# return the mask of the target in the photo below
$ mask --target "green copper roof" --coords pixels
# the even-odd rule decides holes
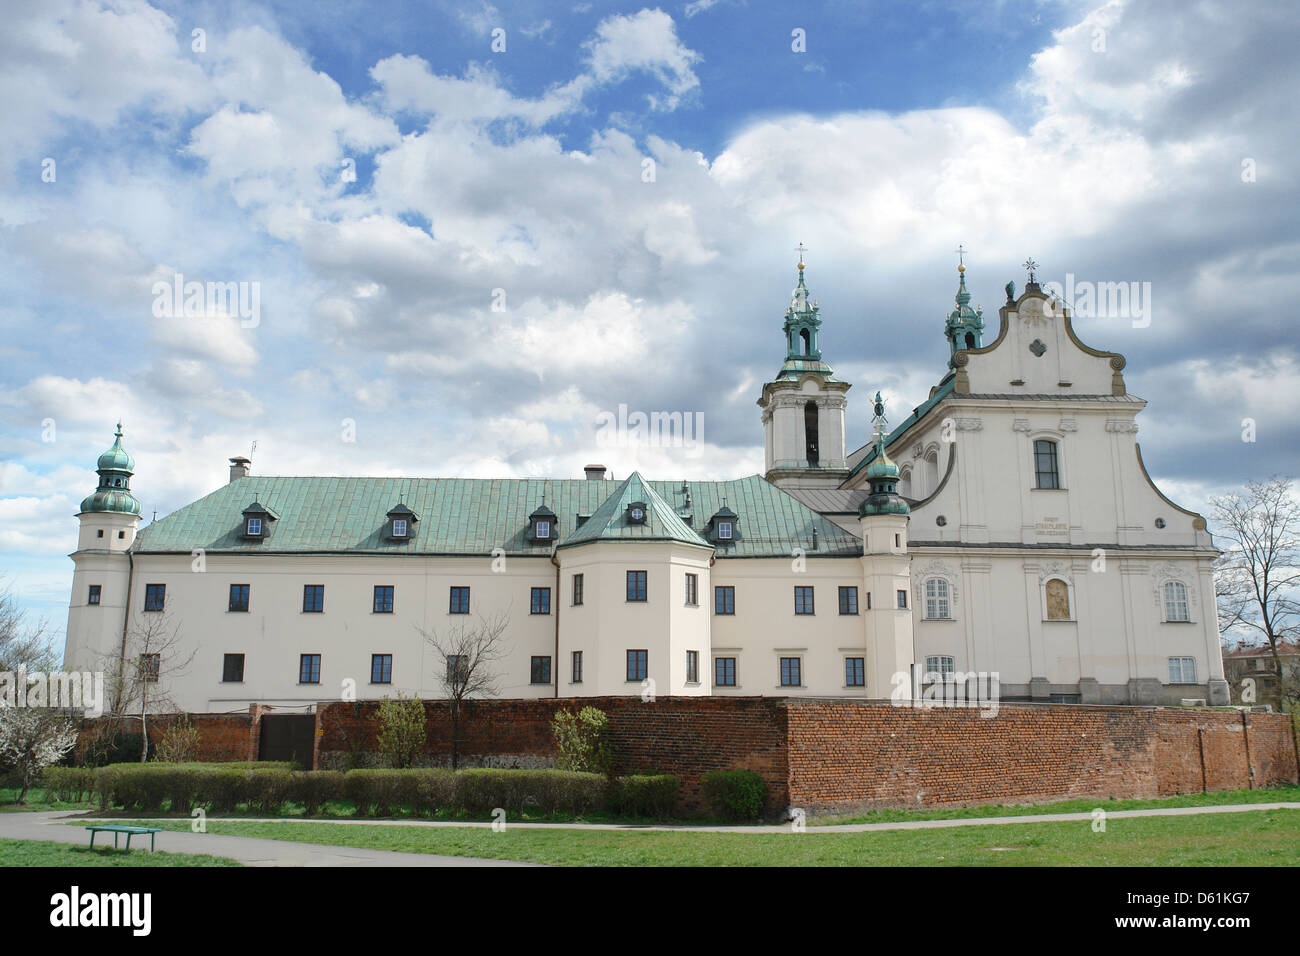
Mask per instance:
[[[817,529],[817,555],[860,555],[861,540],[758,476],[719,482],[645,481],[637,476],[641,492],[631,492],[632,481],[587,480],[292,477],[242,477],[148,525],[138,535],[132,550],[143,553],[188,553],[198,547],[210,552],[360,553],[489,555],[495,547],[515,555],[548,556],[551,545],[530,540],[529,516],[544,501],[557,514],[558,544],[611,528],[609,519],[596,515],[611,497],[616,499],[606,511],[626,514],[618,502],[642,499],[652,513],[647,525],[678,540],[704,543],[697,530],[726,504],[737,513],[743,535],[718,554],[729,557],[789,557],[796,546],[809,550]],[[386,514],[399,498],[421,516],[409,543],[388,540]],[[242,511],[256,500],[279,515],[263,540],[244,539]],[[584,529],[577,528],[577,515],[592,515]],[[684,516],[694,515],[694,527]]]
[[[98,457],[97,465],[98,488],[81,502],[80,513],[119,513],[139,516],[141,509],[139,502],[130,491],[130,480],[135,466],[134,459],[122,446],[122,426],[118,421],[113,446]]]
[[[616,540],[675,541],[700,546],[711,547],[674,510],[642,477],[639,472],[633,472],[605,500],[582,526],[563,537],[560,547],[596,541]],[[647,519],[642,523],[632,523],[628,517],[628,508],[633,502],[644,503]]]
[[[118,422],[113,446],[98,457],[97,471],[116,471],[133,473],[135,465],[133,457],[124,449],[121,442],[123,433],[121,423]]]
[[[913,412],[898,426],[891,431],[884,441],[886,447],[904,433],[923,417],[936,405],[954,391],[955,377],[950,374],[927,400],[915,408]],[[874,446],[859,460],[850,473],[850,478],[859,472],[876,458],[876,447]]]

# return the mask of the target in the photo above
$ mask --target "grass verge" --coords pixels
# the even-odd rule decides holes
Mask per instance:
[[[235,860],[208,855],[194,855],[134,849],[130,852],[97,846],[93,851],[89,847],[46,841],[36,841],[13,839],[0,839],[0,867],[218,867],[243,866]]]

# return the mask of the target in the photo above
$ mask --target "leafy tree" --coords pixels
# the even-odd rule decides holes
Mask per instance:
[[[582,772],[609,773],[612,763],[611,750],[608,739],[608,716],[598,708],[587,706],[578,711],[558,711],[552,719],[552,728],[557,750],[556,765],[558,769]]]
[[[67,714],[50,708],[22,707],[0,705],[0,753],[16,769],[20,782],[19,806],[24,804],[26,795],[31,785],[43,769],[56,763],[74,747],[77,736],[76,726]]]
[[[378,718],[380,729],[377,740],[379,751],[388,758],[394,768],[403,769],[411,767],[417,757],[425,748],[427,739],[426,730],[426,715],[423,701],[417,697],[406,698],[400,692],[397,698],[385,698],[379,703]]]

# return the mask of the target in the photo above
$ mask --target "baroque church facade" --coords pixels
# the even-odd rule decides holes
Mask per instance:
[[[188,712],[235,712],[255,703],[305,712],[324,700],[443,695],[443,661],[428,641],[496,623],[504,652],[492,666],[499,697],[638,695],[845,696],[905,700],[938,686],[945,696],[1088,704],[1227,704],[1211,566],[1217,553],[1202,517],[1173,503],[1156,488],[1142,464],[1136,417],[1147,403],[1126,391],[1123,356],[1084,345],[1074,332],[1069,312],[1030,278],[1022,294],[1009,282],[992,342],[960,272],[955,307],[945,321],[949,366],[926,400],[889,429],[879,393],[871,404],[876,436],[863,448],[846,449],[847,391],[820,351],[821,310],[806,288],[803,261],[784,323],[786,359],[758,398],[765,437],[765,475],[724,481],[611,480],[600,465],[575,480],[258,477],[246,458],[231,459],[229,483],[143,528],[121,431],[98,462],[99,486],[81,504],[64,669],[97,670],[125,660],[162,685],[155,697]]]

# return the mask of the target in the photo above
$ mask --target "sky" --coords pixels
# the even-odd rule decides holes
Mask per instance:
[[[1162,491],[1193,510],[1252,479],[1300,471],[1296,303],[1300,290],[1297,14],[1286,5],[1224,1],[772,4],[714,0],[679,3],[404,2],[206,3],[0,0],[0,575],[19,603],[63,633],[81,499],[95,488],[94,464],[121,419],[146,523],[224,484],[230,455],[250,455],[256,474],[579,478],[588,461],[661,479],[744,477],[764,467],[758,393],[785,358],[781,326],[804,242],[809,286],[821,304],[823,357],[849,382],[849,447],[869,439],[868,395],[880,390],[901,419],[947,371],[942,317],[953,307],[958,244],[966,248],[967,285],[994,325],[1004,286],[1032,256],[1041,282],[1127,282],[1149,291],[1149,320],[1076,314],[1075,329],[1088,345],[1125,354],[1128,389],[1151,403],[1139,418],[1143,458]],[[701,415],[700,440],[685,448],[603,444],[599,424],[620,409]],[[191,316],[164,291],[177,283],[242,284],[246,298],[210,303]]]

